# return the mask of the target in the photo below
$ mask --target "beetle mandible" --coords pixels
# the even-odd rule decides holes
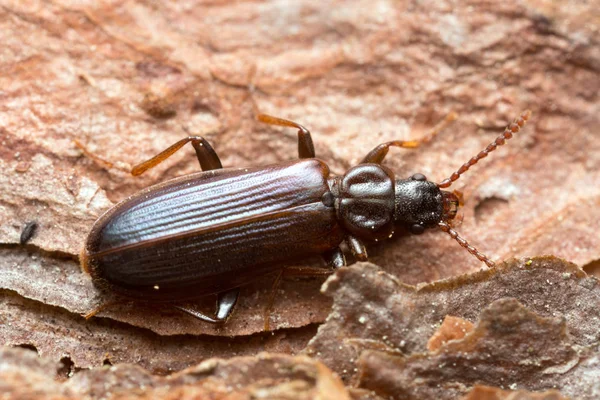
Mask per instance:
[[[459,201],[455,194],[445,190],[472,166],[518,132],[531,115],[526,110],[493,142],[441,183],[429,182],[423,174],[415,174],[407,179],[396,178],[393,172],[381,164],[391,147],[415,148],[419,141],[392,141],[380,144],[367,154],[361,162],[341,176],[333,176],[324,162],[316,158],[311,133],[301,125],[291,121],[262,114],[257,118],[265,123],[298,129],[298,151],[300,160],[246,169],[223,169],[219,157],[209,143],[202,136],[190,136],[179,141],[149,160],[134,167],[131,172],[138,175],[164,161],[188,142],[193,146],[203,172],[190,174],[152,186],[124,200],[110,209],[94,223],[81,254],[81,265],[99,288],[128,298],[151,302],[172,303],[176,308],[204,321],[218,323],[227,321],[239,296],[239,287],[265,275],[281,271],[286,261],[312,255],[322,255],[333,268],[344,266],[346,261],[340,245],[344,240],[358,260],[368,259],[364,242],[388,238],[399,228],[418,235],[430,228],[439,227],[479,260],[493,268],[493,262],[457,234],[450,224],[457,212]],[[176,304],[212,294],[218,294],[217,308],[213,316]],[[89,313],[88,317],[99,311],[103,306]]]

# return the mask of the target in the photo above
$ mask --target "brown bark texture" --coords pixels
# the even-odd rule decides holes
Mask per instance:
[[[477,384],[509,389],[524,389],[538,391],[559,388],[563,394],[577,398],[596,398],[600,393],[598,377],[600,354],[598,348],[600,336],[600,283],[597,278],[588,276],[573,264],[549,256],[530,259],[512,260],[496,268],[415,287],[403,284],[374,265],[363,263],[341,270],[327,281],[323,290],[334,297],[334,306],[326,321],[304,351],[308,355],[318,358],[340,375],[346,384],[372,390],[383,398],[404,399],[438,398],[455,399]],[[443,322],[448,315],[468,321],[460,337],[445,342],[435,349],[429,349],[429,342],[447,328]]]
[[[93,394],[91,380],[114,380],[131,375],[136,391],[151,381],[146,397],[168,396],[166,387],[180,379],[180,395],[244,400],[272,387],[269,398],[317,398],[339,391],[337,398],[562,398],[553,389],[573,398],[600,398],[598,383],[600,328],[598,280],[600,269],[600,3],[540,0],[482,1],[304,0],[188,1],[0,1],[0,345],[6,346],[0,353],[13,380],[0,378],[0,386],[19,399],[25,389],[40,395],[110,397],[107,393]],[[383,163],[402,178],[419,172],[438,183],[497,137],[505,125],[527,108],[533,116],[521,132],[466,173],[452,187],[465,195],[458,232],[499,265],[496,269],[476,272],[484,266],[438,229],[418,236],[398,235],[389,240],[368,244],[369,260],[339,271],[326,282],[319,278],[284,280],[276,293],[270,324],[272,332],[263,332],[263,311],[269,300],[272,276],[244,288],[232,318],[223,327],[202,323],[168,308],[125,303],[109,308],[87,322],[81,315],[102,303],[103,297],[79,266],[78,255],[93,222],[111,206],[150,184],[200,170],[190,145],[139,178],[128,174],[131,166],[148,159],[191,132],[211,141],[226,168],[264,165],[297,158],[297,138],[295,130],[267,126],[255,120],[259,111],[297,121],[312,131],[317,154],[337,174],[342,174],[378,143],[421,138],[453,111],[459,118],[429,143],[413,150],[392,149]],[[239,397],[222,395],[226,378],[187,381],[210,363],[228,369],[264,367],[264,373],[238,380]],[[295,265],[324,266],[320,259],[290,260]],[[209,296],[194,305],[211,312],[215,299]],[[23,229],[35,222],[28,241],[21,245]],[[42,359],[34,358],[14,345],[36,350]],[[126,398],[125,384],[113,398]],[[120,365],[108,373],[101,364]],[[60,384],[63,372],[75,376]],[[267,365],[286,365],[289,373]]]

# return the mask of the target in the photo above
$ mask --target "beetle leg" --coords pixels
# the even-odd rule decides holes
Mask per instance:
[[[224,322],[208,316],[196,310],[182,306],[174,306],[172,307],[176,309],[194,317],[203,321],[216,324],[217,323]]]
[[[274,125],[297,128],[298,130],[298,148],[299,158],[315,158],[315,153],[314,146],[310,131],[301,125],[292,121],[271,116],[264,114],[260,114],[256,117],[261,122]]]
[[[274,301],[277,288],[278,288],[283,277],[309,277],[326,276],[331,275],[332,271],[333,270],[315,267],[290,267],[286,267],[279,271],[273,283],[268,301],[264,311],[264,330],[269,332],[270,328],[269,323],[270,319],[270,315]],[[343,259],[344,263],[345,259]]]
[[[282,276],[283,269],[278,271],[274,281],[273,282],[270,293],[268,301],[266,306],[265,306],[263,318],[264,322],[264,331],[270,331],[270,316],[271,312],[274,302],[276,291],[280,284]]]
[[[457,118],[457,114],[451,111],[433,130],[419,140],[403,141],[399,140],[383,143],[377,146],[366,155],[360,163],[362,164],[367,163],[371,163],[380,164],[384,159],[388,153],[390,147],[410,148],[414,148],[418,147],[422,144],[430,142],[440,131],[444,129],[453,121]]]
[[[203,321],[211,323],[223,323],[228,319],[232,312],[239,296],[239,287],[228,291],[218,294],[216,313],[215,311],[215,317],[210,317],[196,310],[182,306],[173,306],[174,308]]]
[[[83,317],[87,320],[95,316],[106,309],[120,303],[120,301],[118,300],[112,300],[105,302],[96,307],[85,314],[83,314]]]
[[[419,141],[395,141],[383,143],[379,145],[372,150],[361,160],[360,164],[371,163],[380,164],[384,159],[388,155],[389,147],[394,146],[394,147],[411,148],[415,148],[419,146]]]
[[[285,267],[283,270],[283,278],[294,277],[312,277],[327,276],[332,274],[334,272],[330,269],[323,268],[317,267],[304,267],[292,266],[290,267]]]
[[[89,158],[95,162],[101,165],[105,168],[116,168],[125,172],[129,172],[130,165],[126,167],[120,163],[114,163],[107,160],[95,154],[89,150],[79,141],[75,139],[72,143],[81,150],[85,156]]]
[[[346,243],[347,243],[356,259],[360,261],[367,261],[368,257],[366,248],[364,244],[357,238],[353,236],[349,235],[346,239]]]
[[[341,267],[346,266],[346,261],[345,256],[340,247],[338,247],[323,254],[324,259],[334,270]]]
[[[236,288],[225,292],[223,292],[218,295],[216,316],[218,320],[223,321],[227,320],[230,316],[236,304],[239,297],[240,289]]]
[[[149,169],[154,167],[164,161],[190,141],[196,152],[196,154],[202,170],[205,171],[222,168],[221,162],[213,147],[202,136],[190,136],[175,143],[157,155],[146,161],[136,165],[132,169],[131,173],[135,176],[139,175]]]

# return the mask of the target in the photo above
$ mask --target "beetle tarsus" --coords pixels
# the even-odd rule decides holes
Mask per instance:
[[[366,155],[360,163],[361,164],[371,163],[380,164],[384,160],[388,153],[390,147],[397,147],[411,149],[419,147],[422,144],[430,142],[437,134],[443,130],[452,122],[457,119],[457,114],[454,112],[449,112],[443,120],[439,123],[427,134],[418,140],[413,140],[407,141],[397,140],[384,143],[377,146]]]
[[[178,305],[172,306],[176,309],[203,321],[215,324],[220,324],[226,322],[231,315],[239,296],[239,288],[235,288],[219,294],[217,300],[217,304],[215,313],[215,317],[211,317],[194,309]]]
[[[188,136],[188,137],[180,140],[150,159],[134,166],[131,171],[132,175],[137,176],[156,166],[171,156],[189,142],[191,142],[196,152],[196,154],[202,170],[205,171],[222,168],[221,161],[213,148],[206,139],[201,136]]]
[[[75,146],[81,150],[83,154],[94,162],[100,165],[104,168],[109,169],[115,168],[121,171],[126,172],[130,172],[130,166],[124,163],[120,162],[114,163],[107,160],[95,154],[91,151],[79,141],[75,139],[72,142]]]
[[[223,320],[219,320],[215,318],[210,317],[196,310],[182,306],[176,305],[172,307],[202,321],[210,323],[216,324],[224,322]]]
[[[306,158],[315,158],[315,149],[310,131],[303,126],[295,122],[265,114],[260,114],[256,117],[259,121],[267,124],[280,126],[298,128],[298,150],[299,158],[303,159]]]
[[[264,330],[266,332],[270,331],[270,317],[274,302],[276,291],[280,284],[282,278],[283,272],[283,268],[277,272],[277,274],[272,285],[268,300],[263,312]]]
[[[87,313],[81,315],[87,320],[88,320],[108,308],[120,302],[116,301],[108,301],[101,304],[93,309]]]

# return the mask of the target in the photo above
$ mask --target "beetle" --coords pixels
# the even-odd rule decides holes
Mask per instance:
[[[298,160],[259,167],[239,169],[224,169],[214,148],[202,136],[190,136],[179,141],[154,157],[134,167],[131,172],[136,176],[162,162],[189,142],[194,147],[202,172],[194,173],[151,186],[118,203],[95,222],[87,238],[80,257],[82,268],[90,274],[95,285],[101,289],[130,299],[169,304],[206,322],[223,323],[231,315],[239,295],[239,288],[265,275],[280,272],[287,261],[313,255],[322,255],[334,269],[347,265],[340,244],[345,241],[357,260],[367,260],[365,242],[389,238],[399,228],[417,235],[436,226],[447,233],[470,253],[492,268],[494,263],[457,234],[451,225],[459,206],[457,194],[445,190],[473,165],[503,144],[522,128],[530,116],[530,111],[525,111],[509,125],[499,137],[440,184],[428,181],[423,174],[415,174],[406,179],[397,178],[391,170],[381,164],[391,147],[415,148],[420,141],[393,141],[380,144],[368,153],[361,162],[340,176],[333,175],[327,165],[316,157],[310,131],[293,121],[262,114],[257,118],[264,123],[298,129]],[[180,303],[212,294],[218,294],[216,311],[212,316],[184,307]],[[100,311],[101,307],[89,313],[89,317]]]

